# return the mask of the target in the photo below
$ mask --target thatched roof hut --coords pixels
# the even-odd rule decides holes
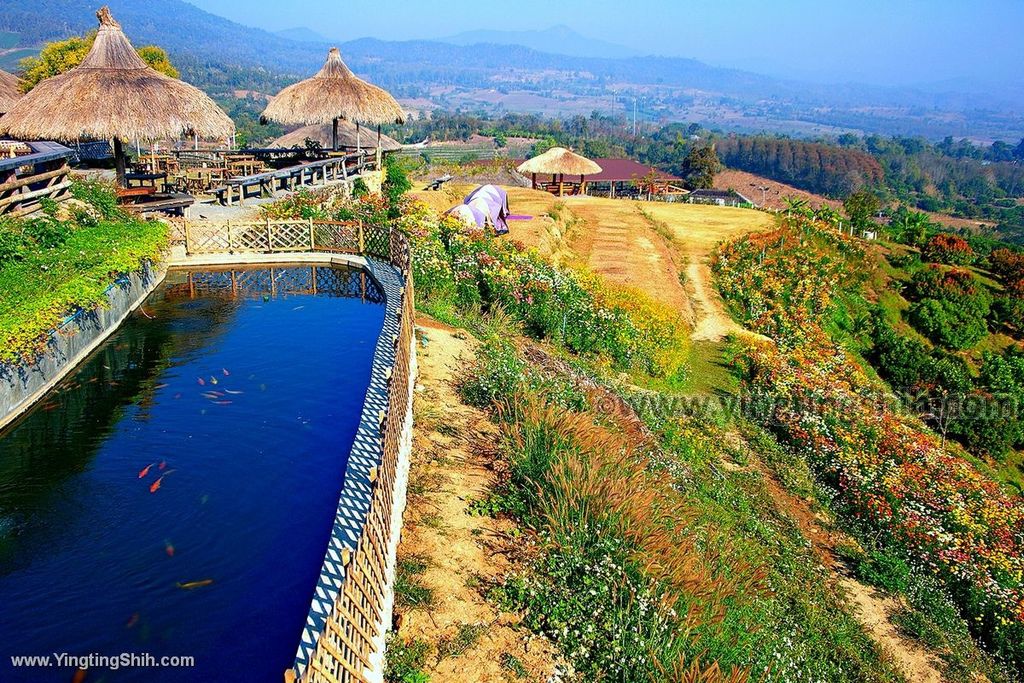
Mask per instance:
[[[526,161],[518,167],[518,171],[523,174],[536,174],[582,176],[597,174],[602,171],[601,167],[596,163],[565,148],[559,147],[554,147],[546,152]]]
[[[307,138],[319,143],[323,148],[329,148],[333,145],[332,124],[322,124],[320,125],[310,125],[301,127],[278,138],[268,145],[272,147],[286,147],[303,146]],[[340,119],[338,127],[338,147],[358,147],[356,124]],[[394,151],[402,148],[401,143],[386,135],[381,135],[379,144],[382,151]]]
[[[565,148],[559,147],[554,147],[546,152],[528,160],[519,166],[517,170],[524,175],[532,174],[532,185],[535,190],[537,186],[537,174],[549,175],[558,178],[555,188],[560,196],[565,193],[565,176],[579,176],[579,183],[569,183],[573,188],[577,188],[582,193],[585,189],[585,176],[601,173],[602,169],[598,164]]]
[[[213,139],[229,137],[234,129],[231,119],[205,93],[193,86],[155,71],[140,58],[106,6],[97,11],[99,29],[91,49],[81,64],[65,73],[44,80],[22,97],[0,121],[0,132],[22,139],[46,139],[73,141],[83,138],[113,139],[118,168],[118,181],[123,184],[125,162],[122,141],[133,140],[145,141],[191,135]]]
[[[8,111],[21,96],[21,93],[18,86],[19,82],[17,77],[5,71],[0,70],[0,116]]]
[[[405,113],[396,100],[386,91],[355,76],[343,61],[337,48],[331,48],[326,62],[320,71],[313,77],[287,87],[271,100],[263,113],[264,117],[287,125],[330,124],[335,129],[340,118],[357,124],[357,139],[360,124],[379,126],[386,123],[404,123]],[[336,135],[332,143],[332,149],[337,149]]]

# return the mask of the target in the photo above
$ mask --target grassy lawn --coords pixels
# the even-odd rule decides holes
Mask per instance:
[[[77,308],[91,308],[105,302],[104,293],[117,276],[138,269],[143,260],[158,260],[167,243],[166,224],[141,220],[123,215],[112,205],[110,192],[91,186],[78,186],[76,194],[94,202],[91,209],[63,221],[47,216],[23,220],[5,220],[0,223],[0,289],[4,294],[0,307],[0,361],[7,362],[32,356],[45,342],[46,334]]]

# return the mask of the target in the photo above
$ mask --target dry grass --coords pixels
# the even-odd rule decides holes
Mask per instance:
[[[234,129],[234,123],[207,95],[193,86],[155,71],[141,59],[105,6],[97,13],[100,23],[99,31],[91,49],[81,64],[67,72],[44,80],[25,95],[0,119],[0,132],[21,139],[46,139],[74,141],[80,138],[135,140],[149,140],[178,137],[195,134],[204,138],[219,139],[229,137]]]
[[[339,118],[364,124],[377,125],[392,123],[403,123],[405,119],[404,111],[394,98],[384,90],[356,77],[342,60],[338,48],[331,48],[326,62],[317,74],[310,78],[287,87],[271,100],[263,114],[268,118],[286,124],[325,124]]]

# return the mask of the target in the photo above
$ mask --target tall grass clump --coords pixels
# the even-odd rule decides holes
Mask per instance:
[[[556,640],[577,671],[590,680],[647,681],[744,681],[747,675],[738,667],[723,673],[713,662],[700,662],[697,631],[712,628],[724,617],[724,597],[740,589],[743,580],[714,574],[707,549],[698,548],[686,524],[694,517],[667,481],[652,469],[648,458],[626,436],[600,424],[583,409],[589,403],[578,390],[571,410],[564,397],[571,394],[558,379],[547,377],[521,359],[512,345],[492,340],[481,351],[460,385],[463,396],[479,404],[489,402],[500,424],[508,469],[486,509],[513,515],[532,532],[533,543],[526,565],[497,586],[491,595],[505,607],[523,613],[527,626]],[[740,566],[735,576],[751,576]]]

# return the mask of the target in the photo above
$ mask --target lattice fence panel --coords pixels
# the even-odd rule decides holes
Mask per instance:
[[[328,251],[344,253],[360,253],[359,235],[360,227],[358,222],[318,222],[313,225],[314,240],[314,249],[320,251]]]

